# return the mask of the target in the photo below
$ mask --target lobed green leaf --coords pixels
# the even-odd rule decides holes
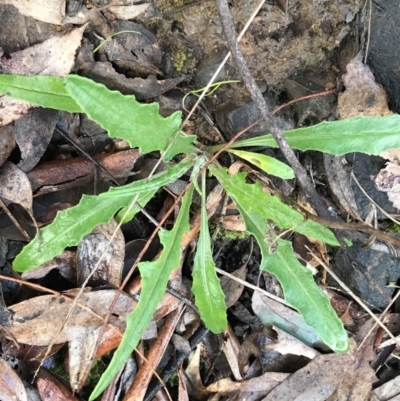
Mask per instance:
[[[202,189],[200,233],[198,239],[196,253],[194,259],[193,270],[192,274],[193,280],[192,290],[195,297],[195,303],[199,310],[200,316],[209,330],[216,334],[223,332],[227,326],[227,321],[225,297],[221,287],[220,282],[215,270],[215,265],[211,250],[211,241],[209,232],[206,199],[205,172],[202,175]]]
[[[298,261],[293,254],[293,250],[290,242],[279,239],[276,240],[277,250],[271,254],[269,248],[271,244],[266,242],[265,238],[269,230],[267,223],[261,216],[254,212],[249,212],[238,204],[237,207],[246,225],[246,229],[255,237],[260,247],[262,258],[260,269],[268,271],[276,276],[282,286],[285,296],[285,301],[297,310],[302,316],[307,325],[311,327],[327,346],[336,352],[346,352],[349,347],[349,341],[345,330],[342,323],[331,306],[328,298],[324,292],[315,284],[311,272]]]
[[[179,129],[181,122],[181,112],[176,112],[166,118],[162,117],[159,113],[159,103],[143,104],[138,102],[134,96],[126,96],[117,91],[112,91],[103,85],[76,75],[70,75],[65,78],[65,84],[68,91],[88,117],[106,129],[111,137],[116,137],[128,141],[131,147],[139,147],[142,154],[154,151],[162,151],[166,150],[174,135]],[[194,150],[192,144],[194,137],[186,138],[179,134],[168,153],[168,159],[179,153],[188,153],[189,149]]]
[[[62,110],[73,113],[78,113],[82,112],[81,108],[69,94],[64,84],[64,79],[60,77],[50,76],[25,76],[10,74],[0,74],[0,94],[7,95],[13,98],[35,104],[47,108]]]
[[[53,222],[40,230],[40,239],[36,236],[21,252],[14,260],[13,267],[18,272],[28,271],[36,267],[58,255],[67,247],[77,245],[82,238],[89,233],[99,224],[108,222],[121,208],[128,207],[135,195],[140,194],[138,201],[139,205],[144,206],[159,188],[174,181],[186,172],[193,162],[189,159],[185,159],[180,163],[154,176],[149,180],[139,180],[129,185],[129,191],[121,194],[119,190],[123,191],[125,187],[111,188],[108,192],[95,196],[84,195],[78,205],[59,212]],[[138,212],[138,208],[134,207],[129,217],[132,218]]]
[[[230,149],[229,152],[236,155],[245,160],[258,167],[262,170],[269,174],[279,177],[283,179],[291,179],[295,177],[294,173],[291,167],[280,161],[275,158],[262,154],[257,153],[238,150],[234,150]]]
[[[159,233],[161,242],[163,246],[163,251],[160,257],[156,261],[148,262],[141,262],[138,266],[141,274],[142,282],[142,291],[137,305],[132,314],[127,317],[127,326],[120,345],[116,351],[109,365],[90,396],[89,400],[93,400],[100,395],[103,390],[108,386],[129,357],[138,344],[143,333],[150,323],[154,313],[165,292],[169,278],[173,270],[180,266],[181,248],[181,243],[183,235],[190,229],[189,222],[189,211],[192,199],[193,189],[192,185],[183,198],[181,208],[173,229],[170,231],[162,231]]]
[[[218,180],[238,207],[249,212],[255,212],[260,218],[272,220],[279,228],[292,230],[313,238],[335,246],[340,245],[331,230],[316,222],[309,220],[305,220],[302,214],[281,201],[279,197],[266,194],[263,191],[260,183],[248,184],[245,181],[246,173],[241,173],[233,175],[227,175],[227,169],[219,169],[212,165],[209,168],[212,173]]]
[[[389,149],[400,148],[400,115],[395,114],[391,116],[377,117],[360,117],[352,118],[330,122],[323,122],[314,126],[295,129],[285,132],[284,135],[291,147],[302,151],[315,150],[336,155],[341,155],[352,152],[360,152],[373,155],[378,155]],[[279,147],[271,135],[265,135],[245,140],[235,142],[230,148],[261,146],[272,147]],[[212,148],[217,151],[217,146]]]
[[[328,297],[315,283],[311,271],[301,264],[294,255],[291,243],[281,239],[277,240],[278,247],[275,253],[269,256],[266,261],[265,269],[275,275],[279,281],[283,289],[285,296],[285,301],[295,308],[302,316],[307,324],[314,329],[321,338],[323,342],[336,352],[345,352],[349,350],[350,344],[349,339],[345,330],[343,324],[332,307]]]

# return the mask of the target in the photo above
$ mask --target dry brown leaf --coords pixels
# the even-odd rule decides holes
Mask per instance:
[[[26,272],[22,273],[22,278],[26,280],[37,279],[45,277],[49,272],[55,269],[58,269],[60,274],[65,278],[71,282],[76,283],[76,266],[75,268],[76,252],[74,251],[64,251],[63,253],[57,256],[51,260],[41,265],[36,268]]]
[[[78,246],[77,253],[77,285],[81,286],[96,267],[96,270],[89,280],[88,285],[94,287],[108,284],[118,289],[121,282],[122,273],[124,265],[125,245],[124,237],[120,228],[118,230],[111,244],[109,243],[118,225],[113,218],[109,223],[99,225],[89,234],[82,238]]]
[[[32,104],[17,100],[4,95],[0,95],[0,128],[1,128],[20,118],[28,112],[34,105]]]
[[[70,309],[73,301],[65,296],[45,295],[15,304],[9,308],[13,314],[13,325],[7,328],[10,334],[14,336],[18,342],[30,345],[47,346],[54,341],[54,335],[61,328]],[[90,328],[94,330],[102,325],[104,317],[116,294],[116,290],[104,290],[100,291],[87,293],[82,294],[73,312],[65,325],[61,331],[56,344],[73,341],[83,328]],[[110,319],[110,323],[123,331],[125,327],[126,315],[132,311],[133,305],[132,298],[122,293],[118,298],[113,315]]]
[[[399,164],[400,164],[400,149],[390,149],[380,154],[380,156],[394,163]]]
[[[14,127],[10,125],[0,129],[0,167],[6,161],[16,145],[16,143],[14,135]]]
[[[65,76],[70,72],[74,64],[75,56],[76,51],[80,45],[84,31],[87,26],[82,26],[60,36],[54,36],[41,43],[20,51],[10,54],[10,58],[2,63],[3,73],[9,73],[27,75],[40,75]]]
[[[278,335],[278,339],[276,342],[266,345],[265,348],[276,351],[283,355],[286,354],[291,354],[295,355],[304,356],[310,359],[313,359],[321,354],[313,348],[309,347],[304,343],[291,335],[280,329],[274,326],[273,329]]]
[[[6,205],[14,203],[21,205],[24,209],[33,214],[32,208],[33,196],[30,182],[25,173],[12,163],[7,160],[0,168],[0,197]]]
[[[341,207],[350,216],[356,220],[362,221],[361,217],[360,217],[357,205],[351,185],[350,169],[345,167],[347,166],[342,163],[346,160],[341,156],[336,156],[328,154],[324,154],[323,156],[325,172],[329,185],[330,190],[333,192],[334,196]]]
[[[115,15],[117,19],[126,20],[131,20],[137,17],[146,11],[150,4],[151,3],[137,4],[131,4],[134,3],[130,0],[125,1],[126,5],[122,5],[114,6],[109,7],[108,10]]]
[[[349,353],[345,354],[337,354],[321,355],[311,361],[308,365],[289,376],[286,380],[272,390],[262,401],[284,401],[300,399],[304,400],[325,401],[336,389],[347,371],[347,367],[354,361],[354,357]]]
[[[227,308],[229,308],[235,304],[240,297],[244,289],[244,285],[236,281],[231,278],[223,275],[220,279],[221,287],[225,295],[225,303]],[[246,280],[246,275],[247,261],[243,266],[236,270],[231,273],[231,275],[238,278],[242,280]]]
[[[29,401],[26,393],[25,387],[18,376],[16,372],[0,357],[0,401]]]
[[[191,356],[189,360],[189,364],[185,370],[185,383],[189,396],[191,396],[197,400],[203,400],[207,399],[208,393],[207,389],[203,384],[200,375],[200,362],[201,350],[202,344],[200,343],[197,347],[195,351]]]
[[[363,116],[381,116],[394,114],[388,109],[387,96],[381,85],[377,83],[369,67],[363,63],[362,53],[359,53],[346,67],[347,73],[343,75],[343,79],[346,90],[338,96],[338,109],[341,119]]]
[[[240,344],[235,334],[230,325],[229,324],[227,330],[225,331],[226,341],[224,342],[224,346],[223,350],[228,362],[234,377],[237,381],[241,381],[243,379],[240,371],[238,357],[239,352],[240,348]]]
[[[38,108],[34,110],[29,114],[24,116],[15,122],[15,139],[21,151],[21,160],[18,164],[18,166],[22,171],[27,172],[33,169],[42,157],[48,146],[52,137],[58,118],[58,111],[49,109]]]
[[[33,2],[29,0],[0,0],[0,4],[8,4],[12,5],[17,8],[20,13],[27,17],[30,17],[40,21],[52,24],[58,25],[62,25],[65,14],[65,9],[66,7],[65,0],[36,0]]]
[[[80,391],[84,384],[89,374],[96,352],[96,345],[100,328],[94,330],[85,328],[80,329],[82,330],[75,330],[75,337],[68,345],[68,360],[69,366],[70,384],[73,391],[76,392]]]
[[[44,75],[65,76],[70,72],[74,64],[75,56],[76,51],[80,45],[86,25],[59,36],[55,36],[42,43],[32,46],[24,50],[9,54],[10,58],[0,63],[3,73],[9,73],[25,75]],[[34,105],[10,98],[2,94],[0,97],[0,128],[18,119],[28,111]]]
[[[246,226],[241,216],[239,215],[228,215],[223,218],[222,224],[223,228],[224,228],[231,231],[241,232],[245,232],[246,230]]]
[[[211,393],[217,392],[220,397],[234,394],[236,395],[235,400],[255,400],[267,394],[274,388],[285,380],[290,375],[287,373],[282,373],[268,372],[258,377],[243,381],[233,381],[229,378],[222,379],[208,386],[207,390]]]
[[[181,367],[178,372],[178,401],[189,401],[189,397],[185,383],[184,376],[184,372],[182,368],[183,367]]]
[[[397,376],[397,377],[384,384],[378,388],[373,391],[373,393],[377,398],[380,401],[387,401],[391,400],[395,401],[394,397],[398,397],[400,394],[400,376]]]
[[[374,344],[378,327],[375,323],[374,319],[370,318],[359,330],[355,338],[356,344],[363,344],[359,347],[353,345],[352,349],[349,352],[353,357],[349,364],[346,368],[346,372],[336,391],[336,395],[339,401],[343,400],[350,401],[363,401],[367,399],[372,389],[372,384],[376,379],[371,364],[375,357],[375,353]],[[369,331],[374,325],[376,326],[370,335],[368,335]]]

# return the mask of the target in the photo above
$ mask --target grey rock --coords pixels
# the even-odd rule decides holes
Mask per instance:
[[[398,43],[397,39],[400,34],[400,27],[399,23],[400,17],[400,9],[398,0],[376,0],[372,2],[371,25],[371,30],[368,55],[367,63],[371,68],[377,81],[382,84],[387,93],[390,103],[391,109],[399,113],[400,111],[400,74],[398,50]]]
[[[229,138],[244,129],[257,120],[261,119],[261,113],[253,101],[245,104],[237,104],[234,99],[223,104],[216,109],[216,120],[219,127]],[[294,128],[293,118],[287,109],[276,114],[278,125],[283,132]],[[265,121],[261,121],[240,137],[243,139],[257,136],[259,135],[268,134],[268,125]],[[276,106],[273,100],[268,97],[264,97],[270,109],[273,110]]]
[[[202,59],[197,67],[196,73],[194,79],[195,83],[200,87],[206,86],[214,74],[227,53],[228,51],[225,46],[218,46],[210,52]],[[216,78],[214,82],[217,82],[222,80],[226,77],[227,73],[226,67],[224,66],[219,73]]]
[[[351,247],[347,249],[347,253],[340,249],[334,257],[335,272],[344,283],[364,301],[370,306],[372,305],[372,309],[376,308],[383,309],[387,306],[395,289],[386,287],[391,282],[396,282],[400,274],[399,258],[371,249],[364,249],[360,243],[356,243]],[[328,283],[333,286],[338,287],[338,285],[333,278],[329,278]]]
[[[363,189],[376,203],[388,213],[395,214],[398,212],[389,200],[386,193],[379,191],[378,190],[372,178],[384,167],[385,161],[383,158],[376,156],[372,156],[360,153],[354,153],[346,155],[346,159],[353,168],[353,172]],[[354,198],[357,205],[358,211],[360,216],[365,219],[369,213],[371,201],[367,198],[353,179],[351,183],[351,188],[354,194]],[[387,217],[378,210],[378,219],[386,219]]]

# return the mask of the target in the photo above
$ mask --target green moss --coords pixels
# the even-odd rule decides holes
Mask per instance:
[[[397,223],[393,223],[388,226],[387,231],[396,233],[400,233],[400,225],[396,224]]]
[[[181,7],[185,4],[190,2],[190,0],[159,0],[157,4],[159,10],[163,13],[168,13],[175,10],[180,7]]]
[[[94,388],[97,384],[111,359],[107,354],[102,357],[94,360],[93,364],[87,379],[82,389],[79,394],[85,399],[89,398],[90,395]],[[67,382],[70,382],[70,376],[67,372],[64,367],[64,361],[66,352],[60,352],[55,359],[55,364],[52,371]]]
[[[193,73],[197,64],[197,60],[194,55],[190,53],[184,48],[178,48],[175,53],[171,57],[175,73],[179,75],[182,74],[189,74]]]
[[[248,238],[250,234],[247,232],[245,232],[233,231],[222,228],[220,228],[218,232],[216,240],[235,240]],[[215,230],[215,225],[210,225],[210,232],[212,235]]]
[[[146,22],[145,27],[156,34],[158,37],[162,37],[171,33],[171,29],[173,21],[164,19],[160,17],[153,17]]]

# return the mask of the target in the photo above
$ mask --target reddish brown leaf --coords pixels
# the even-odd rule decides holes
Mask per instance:
[[[48,371],[42,367],[37,377],[36,384],[42,401],[78,401],[77,397],[74,397],[72,393],[64,384]]]

